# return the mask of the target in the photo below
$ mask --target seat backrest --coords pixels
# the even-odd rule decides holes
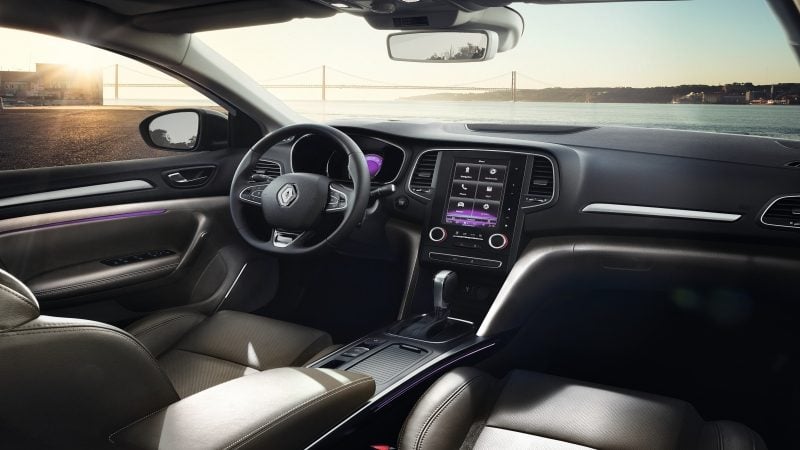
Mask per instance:
[[[96,448],[111,447],[108,436],[123,427],[178,400],[175,390],[148,350],[129,334],[113,326],[91,321],[40,316],[38,301],[25,285],[7,272],[0,270],[0,400],[0,434],[3,448]]]

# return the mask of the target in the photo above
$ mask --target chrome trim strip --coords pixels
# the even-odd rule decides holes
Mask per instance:
[[[560,180],[556,169],[557,165],[554,159],[548,155],[538,152],[535,150],[529,152],[512,150],[481,149],[471,148],[430,148],[419,153],[411,166],[406,186],[407,193],[414,195],[428,201],[434,200],[416,193],[411,190],[411,182],[415,168],[423,155],[429,152],[436,151],[469,151],[514,154],[528,156],[537,156],[545,158],[550,161],[553,173],[553,194],[548,202],[534,205],[522,206],[521,199],[519,209],[523,209],[538,208],[550,204],[555,200]],[[520,193],[524,194],[525,186],[520,186]],[[435,172],[438,172],[438,164],[435,168]],[[435,187],[432,182],[431,188],[435,190]],[[524,174],[523,178],[528,175]]]
[[[231,293],[238,283],[243,273],[247,267],[249,263],[244,263],[244,264],[238,273],[233,282],[229,288],[226,292],[223,298],[219,303],[215,309],[215,313],[222,307],[229,297]]]
[[[773,227],[793,229],[800,229],[799,227],[784,225],[770,224],[765,222],[764,218],[769,209],[773,207],[778,201],[788,198],[800,198],[800,194],[793,194],[787,195],[780,196],[771,202],[769,204],[764,210],[759,219],[760,223],[764,225],[769,227]]]
[[[150,182],[143,180],[130,180],[119,182],[109,183],[72,188],[56,190],[10,197],[0,199],[0,208],[19,205],[42,202],[106,194],[126,192],[150,189],[154,187]]]
[[[734,222],[743,217],[739,214],[723,213],[695,210],[691,210],[667,208],[619,204],[599,203],[593,203],[585,207],[580,211],[586,213],[597,213],[646,216],[672,218],[715,221],[720,222]]]

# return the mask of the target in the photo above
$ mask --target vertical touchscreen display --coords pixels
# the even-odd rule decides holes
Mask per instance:
[[[509,164],[507,160],[456,159],[450,185],[450,190],[444,218],[445,223],[450,224],[476,228],[494,228],[498,225]]]

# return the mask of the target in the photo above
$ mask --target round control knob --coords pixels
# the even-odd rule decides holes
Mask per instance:
[[[441,227],[433,227],[429,232],[429,237],[432,241],[436,242],[440,242],[444,240],[447,236],[446,230]]]
[[[503,234],[497,233],[491,235],[488,239],[488,243],[491,248],[497,250],[501,250],[507,247],[508,243],[508,238]]]

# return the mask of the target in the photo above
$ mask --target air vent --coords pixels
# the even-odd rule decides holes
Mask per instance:
[[[428,16],[416,16],[414,17],[405,17],[393,18],[393,24],[395,28],[420,27],[425,27],[429,26]]]
[[[770,226],[793,228],[800,228],[800,196],[789,196],[780,198],[772,203],[766,210],[762,216],[761,220],[763,224]]]
[[[278,162],[270,160],[259,160],[256,165],[251,175],[249,182],[253,183],[256,182],[266,182],[267,185],[275,178],[282,174],[282,170],[280,165]]]
[[[785,166],[795,168],[800,168],[800,161],[793,161],[786,163]]]
[[[430,200],[433,189],[432,186],[437,164],[438,151],[431,151],[425,153],[418,159],[413,171],[409,185],[411,192]]]
[[[553,199],[555,191],[555,174],[553,164],[548,158],[542,156],[536,155],[534,159],[533,169],[527,194],[523,198],[523,207],[539,206],[548,203]]]

